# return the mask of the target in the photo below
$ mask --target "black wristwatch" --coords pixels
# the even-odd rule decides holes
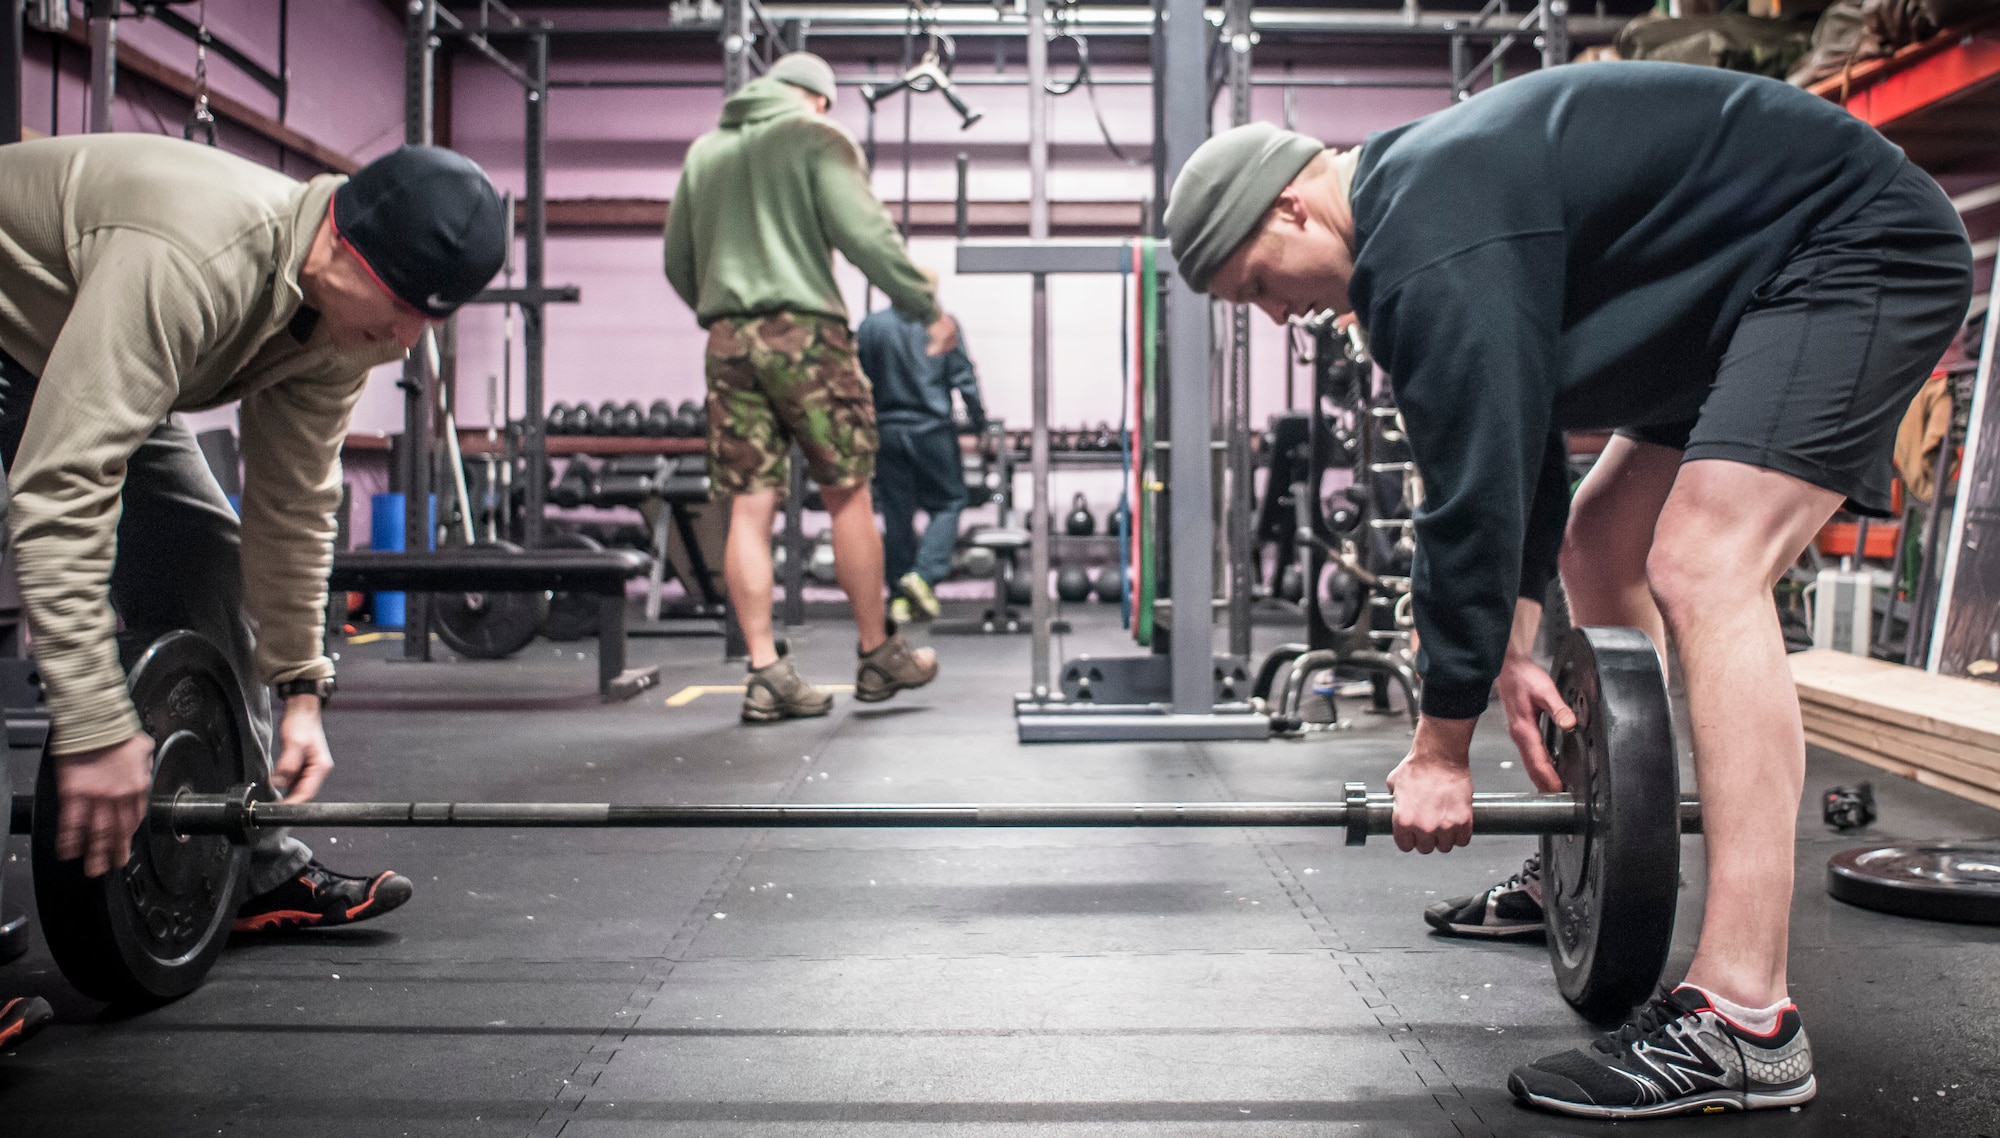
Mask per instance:
[[[300,695],[315,695],[319,697],[322,707],[329,703],[338,686],[333,676],[319,679],[299,679],[281,682],[274,686],[274,690],[281,700]]]

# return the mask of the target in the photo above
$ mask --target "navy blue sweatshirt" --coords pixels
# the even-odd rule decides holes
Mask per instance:
[[[958,389],[974,429],[984,429],[985,421],[976,374],[965,350],[962,333],[957,347],[937,357],[927,356],[927,327],[886,307],[867,316],[857,330],[857,356],[862,370],[872,383],[878,423],[924,425],[952,421],[951,392]]]
[[[1378,360],[1389,373],[1425,486],[1413,587],[1425,713],[1463,719],[1481,714],[1504,657],[1516,596],[1539,600],[1553,575],[1569,504],[1561,430],[1678,422],[1696,417],[1751,294],[1815,228],[1846,219],[1879,191],[1905,162],[1900,150],[1839,107],[1773,79],[1680,64],[1624,62],[1564,66],[1515,79],[1444,111],[1368,139],[1350,190],[1357,236],[1350,296]]]

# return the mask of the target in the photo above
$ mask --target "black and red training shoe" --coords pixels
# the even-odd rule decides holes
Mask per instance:
[[[0,1052],[9,1049],[36,1034],[54,1020],[52,1008],[46,1000],[38,997],[16,997],[0,1002]]]
[[[237,933],[316,927],[329,927],[369,920],[402,906],[413,894],[413,886],[405,876],[386,870],[371,877],[349,876],[333,872],[314,859],[296,876],[275,889],[246,901],[239,909],[232,928]]]

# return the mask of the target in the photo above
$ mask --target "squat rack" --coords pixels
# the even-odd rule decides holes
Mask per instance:
[[[412,145],[431,145],[434,141],[436,53],[448,45],[476,51],[523,88],[525,107],[522,283],[518,286],[486,289],[470,303],[518,306],[522,317],[523,369],[521,430],[517,440],[510,430],[508,462],[525,459],[524,514],[519,540],[529,549],[540,547],[547,496],[547,454],[543,404],[546,350],[545,306],[579,301],[581,292],[575,285],[547,286],[544,275],[547,232],[547,110],[550,23],[519,17],[498,0],[481,0],[476,23],[452,14],[439,0],[409,0],[406,21],[405,66],[405,142]],[[405,548],[427,550],[432,541],[428,503],[433,481],[432,436],[438,426],[439,384],[456,379],[452,354],[437,355],[421,346],[407,356],[400,385],[405,392],[402,482],[405,488]],[[430,659],[428,597],[412,593],[407,601],[404,655],[410,659]],[[519,42],[524,58],[519,64],[496,46],[496,42]]]

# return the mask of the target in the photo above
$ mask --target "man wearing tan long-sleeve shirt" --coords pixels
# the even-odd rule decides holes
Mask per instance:
[[[48,697],[61,809],[57,850],[98,875],[122,863],[146,806],[153,749],[127,696],[114,631],[141,638],[184,626],[210,637],[236,663],[276,785],[296,800],[312,797],[332,766],[319,716],[334,670],[321,645],[343,437],[370,367],[392,360],[487,283],[502,261],[503,226],[497,194],[475,165],[443,149],[405,147],[348,178],[324,176],[305,184],[214,149],[154,136],[91,134],[0,147],[0,446],[11,498],[8,518],[26,611]],[[352,878],[323,869],[299,841],[286,837],[258,846],[239,929],[339,923],[374,916],[409,897],[409,882],[391,873]],[[175,413],[239,402],[245,475],[240,524]],[[285,702],[273,745],[266,684]]]

